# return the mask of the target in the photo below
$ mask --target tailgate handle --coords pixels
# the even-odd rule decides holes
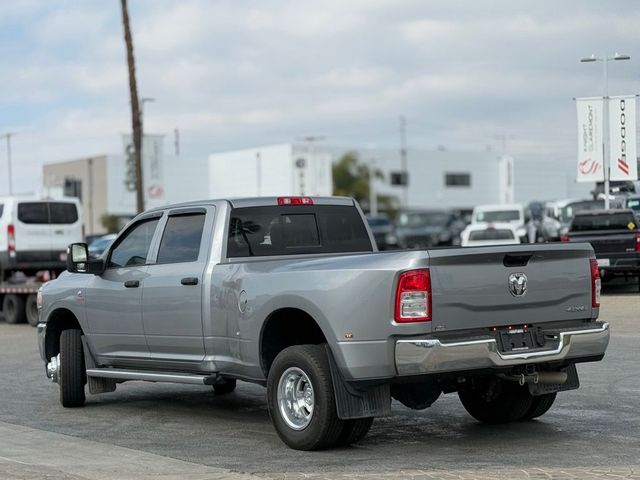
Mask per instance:
[[[503,261],[503,265],[506,267],[521,267],[526,266],[533,255],[533,253],[523,253],[521,254],[505,254]]]

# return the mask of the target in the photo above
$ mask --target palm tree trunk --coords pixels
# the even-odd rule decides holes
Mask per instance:
[[[134,149],[135,168],[136,176],[136,202],[138,214],[144,210],[144,196],[142,172],[142,121],[140,113],[140,105],[138,97],[135,64],[133,43],[130,26],[127,3],[127,0],[121,0],[122,19],[124,30],[124,37],[126,46],[129,77],[130,96],[132,119],[132,126]]]

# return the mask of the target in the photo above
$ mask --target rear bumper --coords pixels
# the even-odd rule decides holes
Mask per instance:
[[[497,342],[494,338],[478,339],[448,343],[435,338],[420,338],[396,341],[395,360],[398,375],[404,376],[465,371],[477,369],[507,367],[520,365],[599,357],[603,356],[609,343],[609,324],[605,322],[596,322],[594,327],[582,329],[566,330],[558,333],[557,345],[550,349],[526,351],[505,354],[500,352]]]
[[[599,269],[607,273],[629,274],[636,275],[640,274],[640,254],[636,253],[630,253],[622,255],[620,254],[614,254],[608,255],[605,253],[597,253],[597,257],[600,262],[605,259],[608,260],[608,265],[599,265]]]

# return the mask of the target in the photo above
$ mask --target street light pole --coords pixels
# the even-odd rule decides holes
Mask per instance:
[[[603,62],[604,91],[603,100],[603,119],[602,123],[603,133],[603,161],[604,179],[605,209],[610,209],[610,165],[609,152],[610,148],[609,129],[609,106],[608,83],[608,62],[612,60],[618,61],[621,60],[630,60],[629,56],[616,53],[612,57],[605,56],[601,57],[597,57],[593,54],[589,57],[579,60],[583,63],[599,61]]]
[[[8,172],[8,177],[9,195],[13,195],[12,174],[12,170],[11,147],[11,136],[14,134],[9,132],[2,135],[1,136],[6,138],[7,144],[7,150]]]

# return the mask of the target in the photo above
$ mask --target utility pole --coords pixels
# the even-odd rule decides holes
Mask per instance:
[[[307,146],[307,162],[309,166],[313,173],[313,187],[315,187],[311,192],[317,191],[317,183],[319,175],[318,168],[318,162],[315,161],[315,142],[321,141],[326,138],[323,136],[317,136],[309,135],[311,136],[300,137],[297,139],[306,142]]]
[[[132,117],[132,132],[134,147],[134,153],[136,180],[136,203],[138,214],[144,210],[144,197],[142,171],[142,127],[140,109],[140,103],[138,97],[133,42],[131,33],[129,17],[127,4],[127,0],[121,0],[121,8],[125,42],[127,54],[127,59],[129,76],[130,98]]]
[[[404,183],[403,188],[403,205],[406,209],[408,206],[408,188],[409,178],[407,160],[406,135],[406,119],[402,114],[400,117],[400,134],[401,146],[400,150],[401,162],[401,169]]]
[[[9,195],[13,195],[12,172],[11,146],[11,136],[15,134],[8,132],[1,136],[5,137],[7,142],[7,150],[8,172],[8,177]]]
[[[367,163],[368,163],[369,189],[369,213],[372,218],[378,215],[378,210],[377,193],[375,189],[375,180],[376,170],[375,166],[376,164],[375,159],[369,159]]]

